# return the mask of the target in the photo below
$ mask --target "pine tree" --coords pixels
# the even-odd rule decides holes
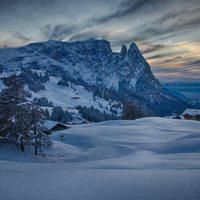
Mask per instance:
[[[25,98],[27,93],[23,90],[23,83],[21,79],[15,75],[13,75],[3,81],[6,83],[7,88],[3,90],[0,94],[0,136],[5,139],[8,143],[19,144],[21,149],[24,152],[26,144],[34,144],[35,148],[35,152],[36,156],[37,154],[38,145],[44,146],[42,145],[50,144],[50,141],[44,131],[42,124],[45,116],[45,112],[37,106],[29,102],[26,102]]]
[[[141,111],[137,105],[132,102],[128,101],[129,102],[125,102],[123,105],[123,119],[126,120],[130,120],[139,118],[143,116],[142,112]]]
[[[30,104],[30,108],[29,109],[31,112],[31,122],[32,126],[31,130],[33,135],[34,141],[35,151],[35,155],[39,154],[38,153],[38,146],[40,146],[49,145],[51,142],[48,137],[45,133],[44,130],[45,132],[43,125],[43,121],[45,118],[45,112],[39,108],[39,107],[32,104]]]
[[[7,139],[9,139],[14,128],[15,118],[15,116],[17,112],[17,104],[22,103],[25,99],[25,92],[23,89],[23,82],[20,78],[15,75],[11,75],[11,76],[5,79],[4,80],[5,85],[6,83],[7,88],[3,89],[1,93],[0,94],[0,136],[6,136]]]
[[[47,108],[45,110],[45,119],[50,119],[50,114]]]
[[[43,125],[43,122],[46,117],[45,118],[45,113],[40,107],[28,102],[17,105],[19,110],[18,115],[19,116],[16,121],[16,129],[20,134],[20,144],[21,148],[24,144],[33,144],[35,148],[35,155],[39,154],[38,153],[38,146],[43,147],[43,146],[51,144],[51,142],[48,137],[45,133],[45,129]]]
[[[15,123],[13,123],[13,128],[11,134],[11,136],[10,140],[12,139],[14,143],[20,144],[20,147],[22,151],[25,151],[25,144],[28,144],[31,139],[30,131],[31,125],[30,112],[25,105],[26,104],[18,104],[16,110],[15,119]]]
[[[65,114],[62,108],[60,107],[54,107],[54,108],[51,115],[51,120],[56,121],[58,121],[62,123],[65,123]]]

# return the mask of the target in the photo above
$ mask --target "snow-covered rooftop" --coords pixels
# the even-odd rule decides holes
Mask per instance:
[[[193,116],[200,115],[200,109],[186,109],[183,113],[183,115],[188,114],[191,116]]]
[[[59,122],[49,120],[45,120],[43,124],[45,128],[48,128],[46,129],[50,130],[58,124],[60,124],[67,127],[68,126]]]

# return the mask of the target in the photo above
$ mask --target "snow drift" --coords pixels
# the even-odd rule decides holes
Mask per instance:
[[[199,200],[200,195],[199,191],[200,179],[200,123],[196,121],[177,120],[161,118],[144,118],[132,121],[112,121],[83,125],[78,125],[64,131],[56,132],[51,136],[53,140],[53,147],[46,152],[47,157],[34,156],[27,152],[23,154],[15,149],[10,149],[1,147],[0,160],[0,191],[1,199],[6,200],[14,200],[18,199],[23,200],[31,199],[44,200],[61,200],[65,199],[72,200],[123,200],[155,200],[159,199],[166,200]],[[60,140],[60,134],[64,134],[64,141]]]
[[[70,129],[54,132],[51,136],[53,143],[52,147],[46,150],[46,157],[44,158],[30,157],[30,151],[25,154],[18,152],[16,157],[16,150],[1,150],[0,159],[3,160],[8,160],[30,162],[67,162],[70,166],[70,163],[82,163],[81,166],[111,168],[192,168],[200,168],[200,162],[198,158],[200,155],[200,123],[195,121],[177,120],[152,117],[154,118],[145,118],[129,121],[120,120],[74,126]],[[64,139],[61,141],[61,135],[64,135]]]

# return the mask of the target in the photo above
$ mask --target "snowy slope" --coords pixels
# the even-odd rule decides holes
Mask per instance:
[[[200,168],[200,160],[198,159],[200,150],[200,123],[182,120],[174,120],[162,118],[145,118],[132,121],[111,121],[88,125],[77,126],[77,127],[67,130],[64,138],[64,142],[77,148],[85,154],[85,159],[82,155],[81,159],[85,160],[99,160],[104,159],[104,162],[99,161],[97,166],[107,167],[111,166],[119,168],[133,168],[142,167],[147,168],[152,166],[162,168],[167,164],[167,169],[169,166],[177,168],[194,167]],[[59,133],[55,133],[52,137],[54,139],[60,140]],[[73,160],[80,160],[75,156]],[[189,162],[193,160],[194,158],[194,162]],[[177,165],[178,162],[181,165]]]
[[[13,149],[0,147],[0,199],[5,200],[25,200],[29,199],[34,200],[61,200],[65,199],[70,200],[139,200],[199,200],[200,194],[199,190],[200,180],[200,123],[196,121],[175,120],[163,118],[145,118],[132,121],[110,121],[85,125],[78,125],[70,129],[64,131],[56,132],[52,135],[53,142],[53,147],[46,152],[47,156],[45,157],[30,155],[30,152],[21,153],[13,147]],[[60,139],[60,134],[65,134],[63,142]]]
[[[70,83],[69,87],[63,86],[61,86],[57,84],[60,79],[61,78],[55,77],[50,77],[50,81],[49,81],[44,84],[46,90],[42,90],[36,93],[35,93],[31,91],[26,88],[32,95],[33,96],[29,99],[31,100],[35,98],[45,97],[50,101],[52,102],[54,106],[59,106],[63,108],[65,110],[67,110],[72,113],[76,113],[79,111],[75,108],[80,105],[83,106],[90,107],[92,106],[97,109],[101,111],[102,113],[104,112],[110,114],[112,114],[110,110],[111,106],[116,103],[119,103],[114,101],[110,102],[98,97],[93,98],[93,93],[87,91],[83,86]],[[116,112],[117,110],[119,117],[121,114],[121,109],[116,109]]]
[[[198,159],[200,155],[200,123],[196,121],[177,120],[162,118],[145,118],[131,121],[119,121],[121,120],[103,122],[84,125],[77,125],[67,130],[56,132],[51,136],[54,142],[53,146],[46,151],[47,157],[42,161],[51,162],[82,162],[82,166],[88,166],[108,168],[110,167],[125,168],[196,168],[200,168],[200,160]],[[0,158],[6,160],[7,154],[1,153]],[[12,158],[14,149],[9,155],[11,156],[10,160],[19,160],[16,158]],[[19,158],[25,161],[28,159],[27,155],[23,158]],[[64,133],[64,139],[62,142],[60,139]],[[35,162],[39,162],[36,159]]]

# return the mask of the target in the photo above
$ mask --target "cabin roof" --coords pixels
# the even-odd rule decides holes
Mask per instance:
[[[193,116],[200,115],[200,109],[186,109],[183,113],[183,115],[189,114],[187,115]]]
[[[68,126],[62,123],[54,121],[49,120],[45,120],[43,124],[45,128],[48,128],[46,129],[50,130],[56,126],[57,125],[61,125],[66,127],[67,129],[68,127]]]

